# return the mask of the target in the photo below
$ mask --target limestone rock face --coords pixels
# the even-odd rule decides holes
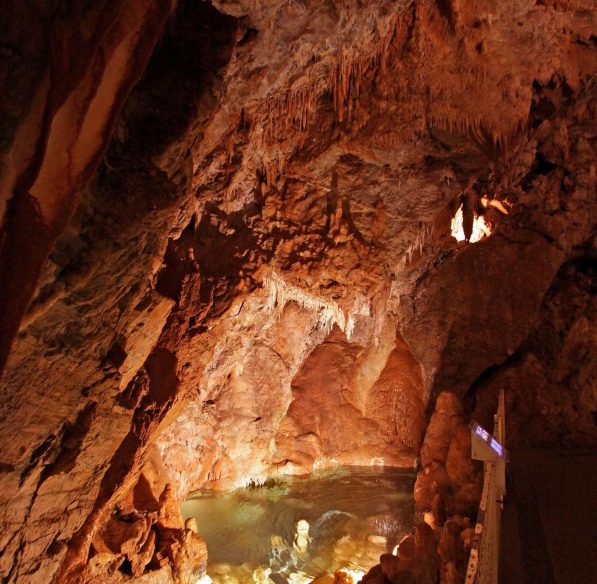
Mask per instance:
[[[468,531],[472,531],[471,521],[466,518],[456,516],[447,521],[444,525],[442,529],[438,550],[441,564],[440,575],[440,584],[456,584],[464,581],[470,550],[470,545],[465,544],[463,534]]]
[[[5,2],[0,9],[0,127],[0,578],[8,582],[167,582],[197,575],[206,553],[194,532],[174,523],[174,500],[201,486],[220,488],[261,480],[277,472],[308,472],[317,466],[341,463],[411,465],[420,452],[426,470],[416,485],[427,508],[445,516],[473,505],[475,469],[466,463],[465,415],[439,393],[447,388],[481,419],[493,413],[498,388],[506,386],[513,442],[527,442],[523,428],[532,426],[537,442],[555,444],[595,443],[594,384],[595,89],[594,12],[589,1],[547,2],[505,0],[384,2],[376,1],[139,0],[54,2]],[[449,228],[466,189],[468,201],[487,193],[509,210],[492,218],[493,234],[475,244],[454,241]],[[168,483],[168,511],[159,529],[160,497]],[[424,443],[426,415],[436,408]]]
[[[421,449],[421,460],[422,470],[418,473],[414,491],[416,509],[421,512],[434,512],[436,526],[441,527],[446,516],[459,514],[471,517],[475,516],[482,489],[482,463],[472,460],[470,455],[471,449],[470,429],[463,415],[462,401],[453,392],[442,392],[437,398],[435,410],[430,420]]]
[[[464,414],[461,400],[453,392],[441,392],[437,398],[435,406],[435,410],[430,420],[426,430],[424,442],[421,448],[421,464],[425,466],[429,465],[433,462],[445,463],[447,459],[452,439],[457,430],[463,426],[464,420]]]
[[[370,570],[361,581],[364,584],[382,584],[400,582],[427,584],[436,583],[439,570],[439,558],[437,550],[438,545],[437,536],[427,524],[423,523],[416,526],[414,537],[414,548],[412,554],[407,557],[400,557],[389,554],[383,554],[380,558],[380,564]]]
[[[193,584],[206,573],[207,551],[205,542],[200,538],[195,529],[182,525],[182,519],[172,485],[167,484],[156,501],[157,494],[153,490],[147,476],[143,472],[129,497],[125,497],[92,541],[89,560],[85,566],[79,566],[74,577],[80,581],[99,582],[124,582],[151,576],[147,581],[164,581],[185,584]]]
[[[597,445],[594,418],[597,382],[597,332],[595,290],[595,264],[589,261],[576,259],[563,265],[546,294],[532,332],[514,355],[500,369],[495,371],[480,383],[474,415],[481,420],[489,420],[490,408],[495,407],[499,387],[506,390],[507,441],[513,446],[554,446],[561,445],[591,448]]]
[[[483,476],[482,464],[471,459],[470,430],[465,420],[462,400],[453,392],[445,391],[439,394],[420,449],[422,469],[418,473],[414,489],[415,509],[424,514],[425,522],[416,526],[414,534],[407,535],[400,543],[396,555],[386,553],[380,557],[380,563],[371,570],[363,580],[364,583],[421,582],[455,584],[464,582],[466,567],[471,546],[473,525],[481,495]]]
[[[395,346],[373,386],[357,385],[354,380],[355,371],[368,366],[369,353],[333,334],[311,353],[292,382],[292,400],[278,430],[274,463],[290,471],[308,471],[325,463],[368,465],[373,463],[403,466],[413,465],[423,431],[424,390],[419,372],[419,368],[405,345]]]

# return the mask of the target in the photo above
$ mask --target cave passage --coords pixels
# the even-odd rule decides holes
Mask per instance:
[[[390,552],[413,527],[415,518],[413,495],[415,473],[408,469],[364,467],[339,467],[315,471],[307,478],[295,477],[279,480],[271,480],[262,485],[221,492],[196,492],[180,505],[184,519],[196,518],[200,535],[207,541],[209,555],[208,574],[215,584],[231,584],[247,582],[303,583],[342,568],[357,574],[365,573],[378,562],[380,554]]]

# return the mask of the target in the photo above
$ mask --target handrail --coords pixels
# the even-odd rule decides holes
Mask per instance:
[[[482,494],[478,512],[465,580],[465,584],[498,584],[498,576],[499,554],[501,523],[502,501],[505,490],[504,480],[505,466],[505,460],[499,460],[492,462],[484,462],[484,481]],[[503,447],[505,438],[505,410],[504,391],[500,390],[498,401],[498,408],[494,418],[494,436]]]

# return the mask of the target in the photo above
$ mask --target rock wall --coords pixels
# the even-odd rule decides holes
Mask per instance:
[[[335,461],[413,463],[439,390],[451,388],[482,416],[491,410],[496,387],[507,384],[512,437],[523,443],[522,428],[531,420],[542,442],[573,444],[595,439],[592,353],[595,219],[595,85],[594,14],[590,2],[473,1],[336,2],[178,1],[176,8],[167,0],[95,3],[14,3],[0,8],[2,93],[0,280],[0,414],[0,577],[9,582],[80,582],[99,550],[92,544],[134,490],[151,457],[180,496],[204,484],[217,488],[263,478],[274,471],[301,472]],[[513,205],[489,238],[475,244],[457,243],[450,238],[450,221],[467,187]],[[131,578],[123,555],[112,577]],[[557,436],[545,434],[545,419],[558,424]],[[174,578],[148,569],[143,578]],[[148,541],[139,537],[130,561]]]
[[[415,582],[419,584],[457,584],[465,582],[466,570],[473,540],[475,521],[483,486],[483,463],[471,459],[471,433],[462,401],[454,392],[443,391],[438,395],[433,413],[430,418],[421,448],[421,469],[418,473],[414,488],[415,508],[425,520],[415,525],[414,533],[405,536],[397,547],[396,553],[381,555],[379,564],[370,569],[361,582],[365,584],[390,584],[394,582]]]
[[[595,317],[595,261],[587,258],[580,258],[564,263],[545,295],[535,326],[527,338],[503,366],[490,370],[477,384],[475,416],[487,421],[489,408],[496,403],[498,388],[504,388],[507,396],[506,413],[508,424],[508,442],[513,447],[554,447],[558,446],[594,448],[596,444],[595,427],[595,395],[597,374],[595,355],[596,340]]]
[[[278,428],[274,464],[286,472],[310,472],[314,467],[332,464],[414,466],[424,426],[424,391],[418,366],[405,345],[395,346],[387,357],[372,384],[367,384],[361,371],[375,366],[376,353],[360,350],[358,345],[348,344],[345,339],[333,334],[311,352],[292,383],[292,399]]]

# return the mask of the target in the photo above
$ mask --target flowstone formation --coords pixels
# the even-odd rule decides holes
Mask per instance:
[[[1,33],[0,250],[0,578],[7,582],[168,582],[201,575],[202,564],[185,561],[201,547],[189,527],[161,525],[155,505],[168,483],[168,496],[180,498],[200,486],[223,488],[340,463],[413,465],[419,455],[429,416],[441,390],[449,389],[482,418],[494,410],[497,390],[505,384],[513,441],[595,445],[594,279],[595,273],[595,15],[590,1],[373,1],[138,0],[65,3],[53,0],[40,7],[32,2],[5,3],[0,10]],[[458,242],[451,237],[451,221],[462,204],[464,225],[473,221],[471,200],[485,196],[508,209],[479,243]],[[149,497],[134,497],[146,477],[156,477]],[[422,531],[416,544],[424,549],[430,539]],[[521,430],[530,422],[537,431],[530,437]]]

